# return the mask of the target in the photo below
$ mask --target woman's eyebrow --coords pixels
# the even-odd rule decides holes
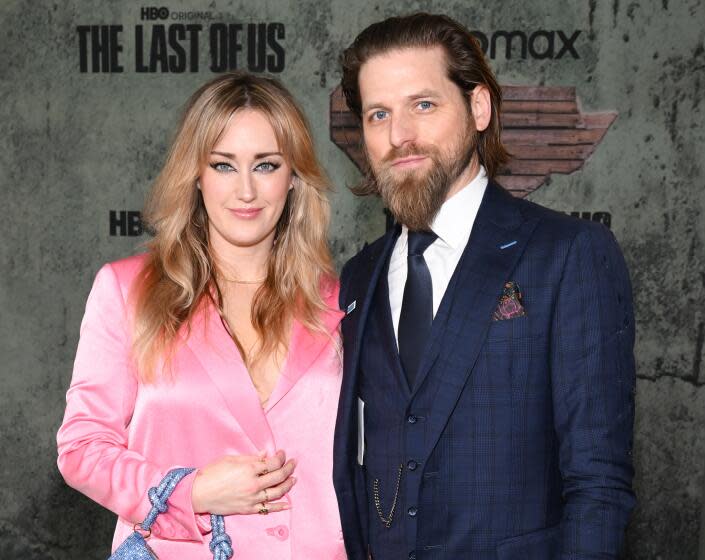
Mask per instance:
[[[259,159],[274,156],[283,156],[282,152],[276,151],[270,152],[264,152],[255,154],[254,159]],[[237,159],[234,154],[227,152],[212,150],[211,154],[215,155],[219,155],[233,160]]]
[[[282,153],[278,151],[273,151],[275,152],[267,152],[259,153],[255,154],[255,159],[259,159],[268,157],[273,156],[280,156],[284,157]]]

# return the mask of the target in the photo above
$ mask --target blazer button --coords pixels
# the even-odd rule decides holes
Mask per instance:
[[[418,468],[418,464],[417,462],[413,460],[409,460],[407,464],[407,468],[412,471],[416,470],[417,466]]]
[[[409,415],[407,418],[408,423],[413,424],[414,424],[417,422],[417,418],[416,416],[412,414],[413,415]]]
[[[417,508],[413,506],[408,509],[408,515],[411,517],[415,517],[417,514]]]
[[[409,560],[416,560],[416,555],[415,551],[411,551],[408,556]]]
[[[286,540],[289,536],[289,531],[287,527],[283,525],[281,525],[274,527],[265,529],[267,534],[276,538],[281,541]]]

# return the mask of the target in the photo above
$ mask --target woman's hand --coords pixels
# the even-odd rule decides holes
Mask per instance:
[[[264,501],[269,512],[275,512],[290,508],[286,501],[276,502],[292,488],[296,480],[292,475],[295,467],[295,460],[286,461],[285,453],[280,450],[273,456],[267,457],[263,454],[259,456],[226,456],[197,471],[192,490],[192,502],[195,513],[207,513],[223,515],[259,513]]]

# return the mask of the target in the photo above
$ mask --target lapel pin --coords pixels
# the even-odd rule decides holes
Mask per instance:
[[[499,248],[502,250],[506,249],[513,246],[517,244],[517,241],[515,240],[508,243],[501,245]]]
[[[353,301],[353,302],[348,305],[346,311],[346,315],[348,315],[354,311],[356,307],[356,300]]]

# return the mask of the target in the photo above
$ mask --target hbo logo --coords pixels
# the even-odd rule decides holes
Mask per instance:
[[[159,7],[141,7],[141,20],[164,20],[168,19],[169,15],[169,9],[165,7],[157,8]]]

